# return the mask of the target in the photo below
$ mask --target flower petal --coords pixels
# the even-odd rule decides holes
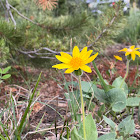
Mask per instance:
[[[134,45],[129,48],[133,50],[135,47],[135,45]]]
[[[69,63],[70,61],[70,60],[64,57],[57,55],[56,54],[56,58],[60,61],[64,63]]]
[[[85,64],[92,62],[97,56],[98,55],[98,51],[96,54],[91,56],[91,57],[86,60],[85,59]]]
[[[66,70],[65,73],[71,73],[75,70],[72,68],[70,68]]]
[[[66,53],[62,52],[60,52],[61,56],[66,58],[70,60],[71,58],[72,60],[72,56]]]
[[[92,71],[90,67],[86,65],[84,65],[79,68],[88,73],[89,73],[93,72]]]
[[[127,52],[128,49],[126,48],[123,49],[118,51],[118,52],[122,52],[121,51]]]
[[[135,59],[135,52],[132,52],[131,55],[133,62]]]
[[[80,54],[79,58],[80,56],[80,58],[87,53],[87,47],[84,47]]]
[[[140,52],[139,51],[135,51],[135,55],[136,53],[140,58]]]
[[[86,60],[88,59],[93,51],[94,50],[89,50],[86,54],[81,57],[81,59]]]
[[[140,49],[140,48],[136,48],[133,50],[137,51],[136,50]]]
[[[76,45],[73,50],[73,54],[72,52],[73,57],[79,57],[80,51],[79,53],[79,49]]]
[[[114,55],[114,57],[118,60],[122,61],[122,57]]]
[[[62,63],[62,64],[53,65],[52,67],[54,68],[63,69],[70,68],[70,66],[66,64]]]
[[[126,52],[125,55],[126,56],[130,54],[130,52]]]

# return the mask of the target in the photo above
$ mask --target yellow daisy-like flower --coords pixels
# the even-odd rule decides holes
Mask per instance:
[[[118,60],[122,61],[122,57],[114,55],[114,57]]]
[[[119,52],[124,51],[122,52],[126,52],[125,55],[126,56],[131,55],[132,60],[134,61],[137,54],[140,58],[140,52],[136,50],[140,49],[140,48],[135,48],[134,44],[133,47],[132,45],[129,49],[125,48],[119,51]]]
[[[62,69],[66,69],[66,68],[68,69],[64,72],[67,73],[72,73],[73,71],[81,69],[82,70],[86,72],[91,73],[92,71],[90,67],[85,64],[87,64],[91,62],[97,57],[98,53],[95,53],[97,54],[91,56],[90,58],[90,56],[93,51],[91,50],[87,51],[87,47],[84,47],[82,51],[80,52],[78,47],[76,46],[75,46],[72,53],[72,56],[66,53],[62,52],[60,52],[61,56],[57,55],[56,54],[56,58],[60,61],[63,62],[63,63],[52,66],[54,68]]]

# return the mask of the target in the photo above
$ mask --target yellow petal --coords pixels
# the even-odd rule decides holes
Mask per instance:
[[[62,69],[70,68],[70,66],[66,64],[62,64],[64,63],[60,64],[54,65],[51,67],[55,68]]]
[[[136,48],[133,50],[137,51],[136,50],[140,49],[140,48]]]
[[[128,49],[126,48],[123,49],[118,51],[118,52],[122,52],[121,51],[127,52]]]
[[[89,50],[86,54],[81,57],[81,59],[86,60],[88,59],[93,51],[94,50]]]
[[[90,67],[86,65],[84,65],[79,68],[88,73],[89,73],[93,72],[92,71]]]
[[[86,60],[85,59],[85,64],[92,62],[97,56],[98,55],[98,51],[96,54],[91,56],[91,57]]]
[[[135,59],[135,54],[136,53],[132,52],[131,55],[133,62]]]
[[[140,52],[139,51],[135,51],[135,55],[136,53],[140,58]]]
[[[130,54],[130,52],[126,52],[125,55],[126,56]]]
[[[80,58],[87,53],[87,47],[84,47],[80,54],[79,58],[80,56]]]
[[[134,45],[129,48],[133,50],[135,47]]]
[[[70,60],[71,58],[72,60],[72,56],[66,53],[62,52],[60,52],[61,56],[66,58]]]
[[[122,58],[118,56],[114,55],[114,57],[118,60],[122,61]]]
[[[75,70],[72,68],[70,68],[66,70],[65,73],[71,73]]]
[[[60,61],[64,63],[69,63],[70,61],[70,60],[64,57],[57,55],[56,54],[56,58]]]
[[[73,50],[73,54],[72,52],[73,57],[79,57],[80,51],[79,53],[79,49],[76,45]]]

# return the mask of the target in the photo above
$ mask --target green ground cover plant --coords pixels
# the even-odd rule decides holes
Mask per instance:
[[[71,132],[71,138],[74,140],[86,139],[90,140],[95,139],[93,140],[100,139],[98,140],[107,139],[115,140],[116,138],[120,140],[121,138],[122,140],[129,139],[137,139],[129,136],[134,133],[135,127],[134,120],[131,120],[132,116],[129,116],[125,119],[120,122],[122,117],[123,117],[121,113],[123,110],[130,107],[131,108],[139,106],[140,100],[140,98],[138,94],[138,92],[136,97],[127,96],[129,95],[128,87],[126,83],[125,84],[125,80],[128,74],[129,68],[129,61],[134,60],[135,60],[135,55],[137,54],[140,58],[140,52],[136,50],[140,49],[140,48],[138,48],[134,49],[133,45],[130,49],[124,48],[125,49],[119,51],[126,51],[128,61],[127,64],[127,69],[124,78],[120,77],[116,78],[111,85],[105,82],[96,65],[94,61],[93,60],[93,65],[96,72],[99,78],[101,85],[103,89],[99,89],[91,80],[91,82],[87,82],[85,81],[79,82],[79,91],[77,91],[78,95],[79,93],[84,96],[81,98],[81,108],[84,108],[83,105],[83,97],[91,99],[91,100],[95,97],[100,102],[104,103],[105,106],[109,112],[110,116],[111,115],[121,123],[117,126],[112,120],[109,119],[105,116],[103,116],[104,121],[112,127],[114,131],[110,131],[112,132],[97,138],[97,130],[95,124],[95,122],[91,116],[91,114],[87,114],[86,118],[84,120],[85,113],[83,113],[85,109],[82,109],[83,122],[79,121],[80,125],[81,126],[74,127],[72,131]],[[78,117],[76,113],[73,112],[78,111],[78,104],[76,107],[75,105],[78,101],[77,94],[75,97],[71,96],[72,93],[68,93],[65,95],[69,103],[69,107],[71,108],[71,114],[73,117],[74,121],[78,121]],[[73,58],[78,59],[79,59],[80,55],[77,49],[77,54],[77,55],[74,54],[72,59],[69,61],[64,59],[68,58],[68,56],[61,54],[60,58],[56,56],[57,59],[63,63],[53,66],[59,69],[67,68],[71,69],[66,65],[70,65],[73,69],[73,65],[71,65],[71,62]],[[76,63],[76,60],[74,64],[78,66],[77,67],[75,71],[75,75],[78,75],[76,76],[83,74],[80,72],[79,74],[80,68],[80,63]],[[117,118],[116,113],[120,112],[120,118]],[[99,109],[98,113],[102,114],[103,109]],[[85,62],[88,60],[86,57]],[[91,103],[90,101],[89,105],[90,107]],[[77,107],[77,110],[73,109]],[[76,51],[73,51],[73,53],[76,52]],[[74,95],[76,92],[73,93]],[[90,108],[89,106],[88,109]],[[102,116],[101,114],[100,117]]]
[[[139,21],[140,17],[140,13],[138,10],[136,13],[135,9],[131,9],[130,14],[130,16],[126,17],[127,19],[127,23],[128,23],[125,27],[120,33],[117,37],[118,38],[116,38],[118,42],[124,43],[135,44],[139,44],[140,38],[140,19]]]

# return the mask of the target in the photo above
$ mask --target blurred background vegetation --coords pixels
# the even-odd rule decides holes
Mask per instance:
[[[92,49],[96,52],[97,51],[103,52],[105,48],[112,45],[116,43],[121,43],[125,45],[130,45],[134,44],[136,45],[140,43],[140,21],[139,0],[131,1],[130,10],[124,15],[123,9],[125,5],[119,2],[114,4],[111,7],[110,4],[99,5],[98,9],[102,9],[102,14],[96,14],[91,11],[89,3],[88,5],[85,1],[79,0],[58,0],[58,6],[52,10],[47,9],[43,10],[42,7],[37,4],[37,0],[8,0],[9,4],[18,10],[18,12],[11,7],[10,10],[16,23],[16,28],[11,19],[10,15],[7,15],[6,8],[6,0],[0,0],[0,65],[2,66],[8,63],[12,63],[24,65],[45,66],[52,60],[48,59],[45,59],[43,53],[48,51],[41,50],[39,54],[36,55],[32,54],[33,58],[22,52],[28,52],[40,49],[45,47],[57,52],[62,51],[70,51],[72,47],[76,45],[81,48],[85,46],[91,45]],[[35,23],[25,19],[26,17]],[[20,14],[24,15],[25,17],[22,17]],[[51,53],[51,57],[55,57]]]

